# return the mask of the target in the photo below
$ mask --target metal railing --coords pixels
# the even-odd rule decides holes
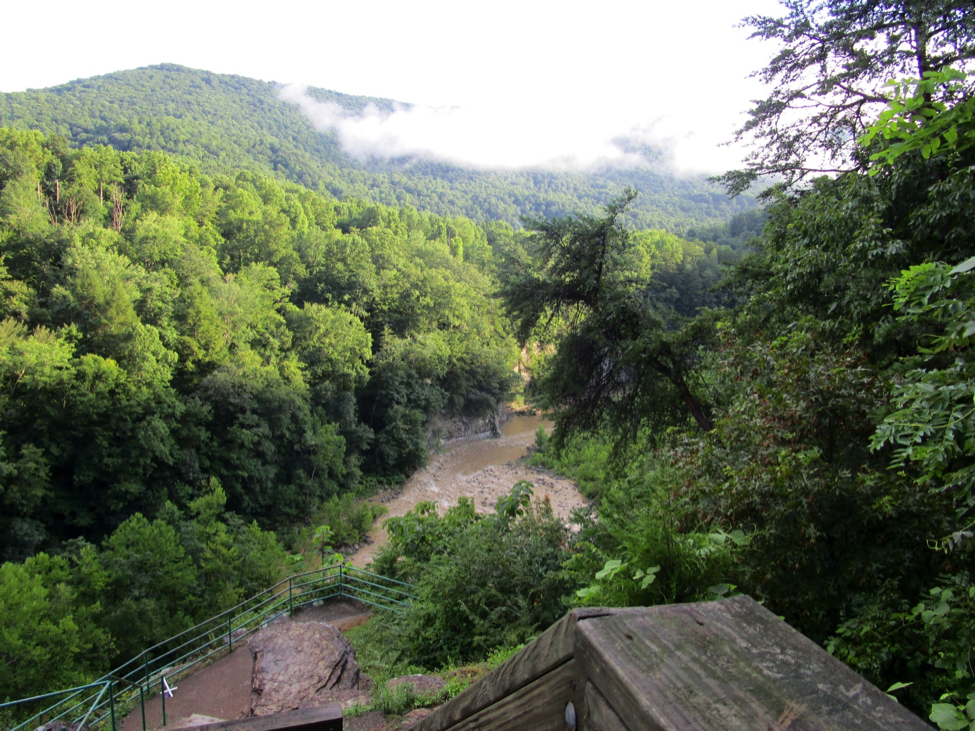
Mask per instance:
[[[338,564],[291,576],[262,592],[215,616],[153,646],[91,684],[0,704],[0,710],[50,703],[47,707],[14,726],[13,730],[30,729],[56,721],[76,729],[117,728],[119,717],[141,706],[142,730],[146,729],[145,701],[155,693],[160,693],[163,727],[166,723],[165,699],[170,693],[168,682],[218,653],[232,651],[235,645],[279,616],[292,613],[303,606],[337,597],[349,597],[379,608],[398,611],[413,598],[411,585],[344,564]]]

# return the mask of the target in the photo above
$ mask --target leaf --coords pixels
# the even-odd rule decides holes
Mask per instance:
[[[660,570],[660,566],[655,566],[647,569],[645,577],[641,585],[641,589],[645,589],[656,580],[656,573]]]
[[[953,704],[936,703],[932,705],[931,712],[928,718],[937,725],[940,729],[947,730],[958,730],[968,726],[968,722]]]
[[[962,273],[967,272],[975,268],[975,257],[972,257],[959,264],[951,270],[949,274],[958,274]]]
[[[905,688],[913,684],[913,682],[896,682],[890,686],[887,690],[887,692],[890,692],[898,690],[902,688]]]
[[[605,564],[603,569],[596,573],[595,579],[600,580],[613,577],[616,573],[626,566],[622,561],[618,559],[613,560],[608,560]]]

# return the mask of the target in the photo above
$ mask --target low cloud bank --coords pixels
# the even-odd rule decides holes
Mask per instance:
[[[306,86],[291,84],[280,89],[281,100],[297,105],[319,130],[334,130],[345,152],[360,159],[375,157],[387,159],[408,156],[438,159],[466,167],[485,169],[513,169],[536,168],[583,171],[606,167],[644,167],[649,164],[642,155],[624,150],[617,141],[626,140],[626,148],[643,145],[662,151],[664,162],[674,171],[691,173],[712,172],[728,168],[715,144],[702,142],[674,119],[665,117],[636,124],[621,124],[609,115],[592,114],[592,108],[531,108],[526,106],[477,108],[406,106],[398,105],[389,113],[370,104],[360,113],[354,113],[333,102],[321,102],[307,95]]]

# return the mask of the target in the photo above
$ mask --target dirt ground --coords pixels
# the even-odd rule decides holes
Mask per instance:
[[[192,714],[228,720],[240,718],[247,714],[249,707],[253,661],[247,643],[242,641],[230,654],[209,665],[194,671],[186,678],[170,681],[170,685],[177,687],[171,698],[166,699],[166,729],[179,729]],[[366,621],[369,617],[368,606],[350,598],[336,598],[319,605],[310,605],[295,612],[292,622],[327,622],[344,631]],[[156,693],[145,702],[147,729],[162,729],[162,711],[160,693]],[[142,730],[141,709],[137,708],[125,717],[120,730]]]
[[[432,459],[427,467],[415,473],[399,491],[386,493],[372,499],[386,504],[389,513],[378,522],[392,516],[402,516],[424,500],[436,502],[441,512],[456,504],[459,497],[466,496],[474,499],[476,509],[481,512],[492,511],[498,498],[510,491],[517,482],[525,480],[533,484],[536,498],[548,497],[556,514],[567,519],[572,509],[587,505],[574,482],[559,477],[550,471],[529,466],[524,459],[535,440],[535,431],[540,424],[551,426],[539,417],[517,416],[503,426],[501,438],[469,440],[448,444],[443,452]],[[387,537],[386,531],[378,525],[369,535],[370,541],[348,558],[355,566],[366,567]]]

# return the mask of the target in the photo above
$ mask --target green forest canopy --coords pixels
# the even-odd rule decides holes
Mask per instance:
[[[271,530],[299,526],[323,509],[405,476],[425,463],[433,425],[438,417],[483,417],[505,404],[522,382],[514,370],[520,351],[496,296],[497,272],[523,263],[530,234],[501,221],[484,223],[331,196],[257,172],[206,175],[185,159],[159,152],[122,152],[100,145],[72,148],[62,136],[0,127],[0,557],[0,698],[16,698],[91,679],[138,651],[268,585],[285,570],[284,549]],[[644,231],[634,236],[645,272],[656,272],[672,304],[690,313],[721,298],[708,290],[762,222],[758,211],[740,213],[730,227],[703,225],[697,242],[663,231]]]
[[[554,172],[535,170],[501,172],[478,171],[420,158],[385,161],[374,159],[359,161],[344,154],[333,131],[319,132],[297,107],[278,98],[279,84],[164,64],[72,82],[45,90],[0,94],[0,126],[62,134],[73,147],[102,144],[120,151],[166,151],[196,163],[205,174],[250,170],[330,193],[337,198],[360,198],[391,206],[410,206],[442,216],[463,215],[476,221],[501,220],[519,227],[521,216],[542,217],[563,216],[576,211],[594,211],[629,185],[642,192],[627,221],[631,226],[679,231],[683,228],[725,222],[734,214],[755,206],[750,195],[731,200],[719,187],[698,176],[679,176],[666,171],[656,160],[648,160],[646,167],[626,170],[606,169],[590,173]],[[393,107],[390,100],[347,95],[309,87],[308,94],[320,101],[331,101],[355,113],[370,103],[383,111]]]

